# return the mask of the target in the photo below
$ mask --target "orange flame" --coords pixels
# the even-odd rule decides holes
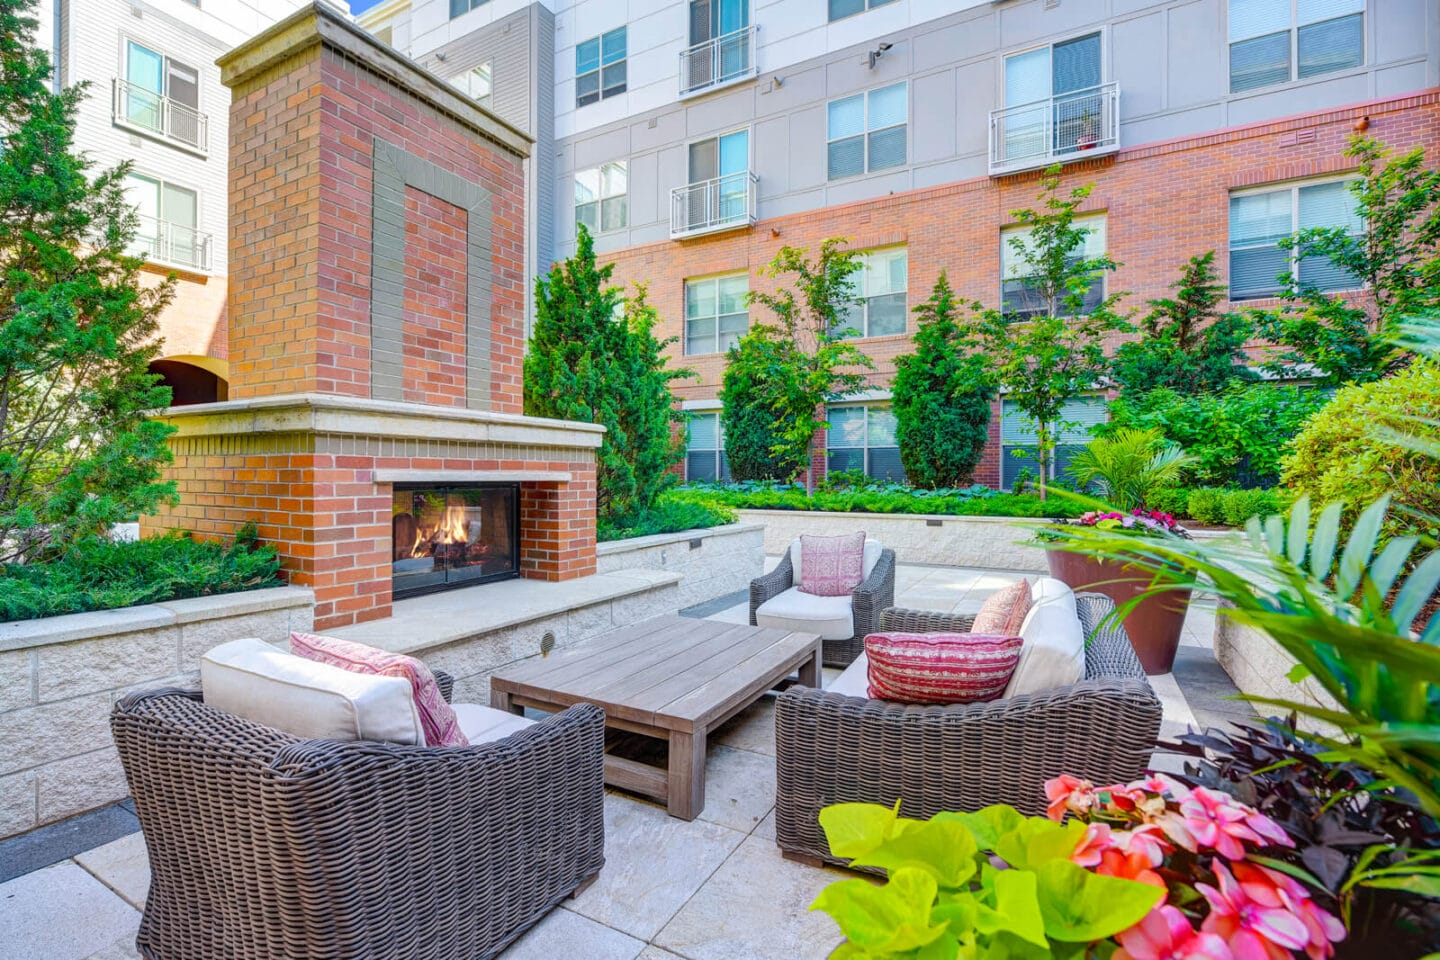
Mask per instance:
[[[469,542],[465,507],[451,505],[446,507],[438,524],[432,527],[417,526],[415,540],[410,553],[411,557],[419,558],[429,556],[434,546],[440,545],[464,544]]]

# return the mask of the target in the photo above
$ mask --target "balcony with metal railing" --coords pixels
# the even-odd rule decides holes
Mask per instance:
[[[207,115],[165,96],[117,77],[113,84],[113,119],[116,124],[171,141],[188,149],[203,153],[208,152],[208,119]]]
[[[681,98],[691,96],[732,84],[757,75],[756,44],[757,27],[751,25],[695,45],[679,53],[679,84]]]
[[[158,264],[207,273],[211,268],[211,235],[192,228],[145,215],[138,215],[139,227],[129,252]]]
[[[1114,153],[1119,150],[1119,89],[1117,83],[1111,82],[1029,103],[1006,107],[991,112],[989,136],[989,174],[995,176],[1044,167],[1057,162],[1066,163]]]
[[[749,170],[674,188],[671,195],[671,239],[678,239],[750,227],[756,222],[758,177]]]

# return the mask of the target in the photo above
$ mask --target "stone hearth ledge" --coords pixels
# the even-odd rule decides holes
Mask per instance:
[[[317,394],[289,394],[174,407],[156,415],[176,428],[176,438],[249,434],[282,434],[307,433],[551,447],[599,449],[605,428],[599,425],[478,410]]]
[[[329,635],[366,644],[397,653],[416,655],[421,651],[627,597],[677,585],[684,578],[680,574],[646,569],[629,569],[556,582],[518,578],[412,597],[394,602],[390,617],[324,631]]]

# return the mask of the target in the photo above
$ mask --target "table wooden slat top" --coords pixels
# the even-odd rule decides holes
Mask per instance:
[[[513,694],[556,702],[592,702],[621,719],[673,729],[689,729],[708,724],[727,701],[752,687],[760,675],[773,672],[813,648],[818,639],[812,634],[676,616],[663,616],[612,632],[574,649],[507,667],[492,677],[491,684]]]

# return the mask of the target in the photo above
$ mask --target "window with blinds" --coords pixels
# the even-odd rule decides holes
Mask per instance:
[[[1046,315],[1049,306],[1040,291],[1035,289],[1033,262],[1036,256],[1030,245],[1031,229],[1024,227],[1010,227],[1001,230],[1002,313],[1013,322]],[[1106,217],[1102,214],[1075,218],[1074,227],[1087,231],[1082,249],[1071,258],[1073,262],[1101,257],[1106,254]],[[1084,296],[1080,312],[1085,315],[1097,308],[1105,297],[1105,279],[1101,271]]]
[[[1358,288],[1361,280],[1322,256],[1281,249],[1279,241],[1303,230],[1318,228],[1342,228],[1355,235],[1364,229],[1347,181],[1331,181],[1232,195],[1230,199],[1229,251],[1231,300],[1273,297],[1286,292],[1285,276],[1292,276],[1297,284],[1326,292]]]
[[[1048,480],[1062,475],[1072,457],[1090,441],[1093,429],[1108,420],[1108,406],[1104,397],[1098,394],[1076,397],[1065,404],[1060,415],[1050,462]],[[1001,414],[1001,479],[1003,489],[1011,488],[1021,470],[1028,469],[1032,475],[1038,476],[1039,466],[1036,425],[1012,400],[1003,400]]]
[[[627,88],[627,28],[623,26],[597,37],[591,38],[576,45],[575,90],[577,108],[625,92]]]
[[[902,82],[830,102],[827,107],[827,160],[828,178],[833,180],[905,165],[907,160],[908,108],[908,83]]]
[[[628,162],[620,161],[575,172],[575,222],[585,225],[593,235],[626,228],[628,219]]]
[[[1364,63],[1364,20],[1365,0],[1229,0],[1230,90],[1234,93],[1360,66]]]
[[[724,450],[723,422],[718,412],[692,413],[688,424],[685,475],[687,480],[730,481],[730,473]]]
[[[827,432],[828,472],[859,471],[875,479],[904,483],[905,476],[898,449],[895,418],[889,406],[855,404],[829,407],[827,417],[830,426]]]
[[[852,276],[856,300],[836,325],[842,336],[857,337],[873,337],[906,333],[908,277],[908,248],[898,247],[864,253],[860,257],[860,269]]]
[[[748,292],[748,275],[743,273],[720,277],[705,278],[685,281],[685,354],[724,353],[748,330],[748,309],[745,299]]]

